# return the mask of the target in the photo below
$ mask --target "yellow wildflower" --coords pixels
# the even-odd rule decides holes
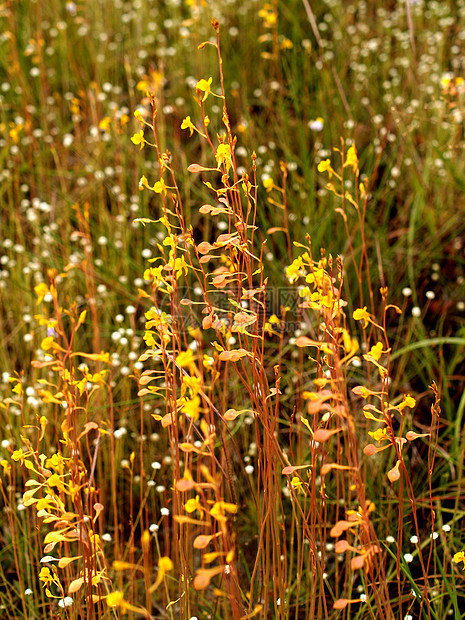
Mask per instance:
[[[455,553],[453,559],[455,563],[458,563],[463,562],[463,563],[465,567],[465,552],[463,551]]]
[[[357,153],[355,145],[351,145],[348,150],[345,163],[344,162],[344,167],[349,166],[351,166],[354,172],[357,170],[358,166],[358,160]]]
[[[45,296],[48,292],[48,287],[43,283],[41,283],[34,287],[34,290],[37,296],[37,306],[41,303]]]
[[[218,164],[218,170],[223,163],[225,165],[227,172],[231,168],[232,164],[231,150],[229,144],[220,144],[217,149],[215,156]]]
[[[162,177],[160,180],[155,183],[152,189],[155,193],[163,193],[165,196],[167,192],[166,188],[166,185]]]
[[[380,428],[373,432],[369,432],[368,434],[379,443],[382,441],[390,439],[389,438],[388,433],[388,429],[386,428]]]
[[[363,356],[366,360],[368,356],[370,356],[376,361],[378,361],[383,353],[383,345],[381,342],[377,342],[377,344],[371,347],[371,348],[367,354]]]
[[[144,124],[144,122],[143,117],[141,111],[139,110],[135,110],[134,115],[134,116],[139,122],[141,126],[142,128]]]
[[[200,518],[204,518],[203,517],[204,512],[200,503],[200,500],[199,495],[196,495],[195,499],[193,498],[189,499],[185,504],[184,507],[187,513],[192,513],[197,510],[199,512]]]
[[[296,476],[294,476],[291,480],[291,485],[295,490],[296,488],[297,493],[304,492],[303,485],[303,484],[300,478]]]
[[[202,100],[203,103],[206,100],[208,96],[211,92],[212,77],[211,76],[208,80],[202,79],[197,82],[196,86],[196,90],[199,95],[199,92],[204,92],[204,93]]]
[[[401,412],[407,407],[411,408],[415,407],[416,403],[416,400],[408,394],[404,396],[402,401],[396,408]]]
[[[192,136],[195,129],[195,127],[192,122],[190,116],[188,116],[182,121],[181,128],[182,129],[189,129],[190,133],[190,136]]]
[[[145,131],[141,130],[140,131],[136,133],[131,137],[131,141],[136,145],[140,145],[140,150],[142,150],[145,144],[144,132]]]
[[[104,132],[108,132],[110,128],[111,122],[111,118],[107,116],[108,117],[103,118],[99,123],[99,129],[103,130]]]
[[[322,161],[318,164],[317,168],[318,172],[328,172],[329,178],[331,178],[334,171],[333,170],[331,166],[331,162],[329,158],[327,159]]]
[[[286,275],[290,282],[293,283],[298,280],[302,274],[303,266],[304,268],[302,257],[299,257],[293,261],[293,263],[286,268]]]
[[[263,185],[267,192],[270,192],[274,187],[274,182],[272,178],[267,178],[263,180]]]
[[[371,318],[368,312],[367,311],[367,307],[365,306],[362,308],[357,309],[353,312],[353,316],[354,320],[362,320],[363,322],[363,328],[365,329],[367,326],[370,321],[371,323]]]

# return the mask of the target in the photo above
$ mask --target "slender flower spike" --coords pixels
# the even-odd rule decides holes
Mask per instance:
[[[199,94],[199,91],[204,93],[202,100],[203,103],[207,98],[211,91],[212,76],[207,80],[203,79],[199,80],[197,84],[196,85],[196,90]]]
[[[344,167],[349,166],[351,166],[354,172],[357,170],[358,166],[358,160],[357,153],[355,145],[351,145],[348,150],[346,160],[344,164]]]
[[[134,134],[131,138],[131,141],[136,145],[140,145],[140,150],[142,150],[145,144],[144,134],[143,130],[138,131],[140,132]]]
[[[192,122],[190,116],[188,116],[182,121],[181,128],[182,129],[189,129],[190,133],[190,136],[192,136],[195,129],[195,127]]]

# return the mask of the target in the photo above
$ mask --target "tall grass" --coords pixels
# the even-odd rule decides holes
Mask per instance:
[[[463,514],[463,298],[462,219],[458,203],[463,185],[461,120],[463,94],[459,55],[463,12],[446,3],[397,5],[389,10],[377,3],[221,3],[211,21],[208,2],[58,3],[20,2],[3,6],[2,115],[2,195],[6,207],[3,222],[0,292],[2,323],[2,549],[0,601],[4,618],[98,618],[122,616],[156,618],[460,618],[463,606],[460,521]]]

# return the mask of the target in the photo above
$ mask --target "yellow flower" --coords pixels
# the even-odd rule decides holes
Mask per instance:
[[[169,557],[165,556],[159,558],[158,565],[159,569],[157,578],[155,582],[151,587],[149,591],[151,593],[159,587],[163,580],[166,572],[174,569],[174,565],[172,561]]]
[[[176,356],[175,360],[177,365],[182,368],[188,367],[190,368],[193,364],[194,366],[194,357],[193,353],[191,349],[189,349],[181,352]]]
[[[182,412],[187,415],[195,422],[199,421],[200,413],[200,405],[201,401],[199,396],[195,396],[195,397],[191,399],[186,401],[182,409]]]
[[[54,581],[53,576],[52,576],[49,568],[47,567],[42,567],[39,574],[39,578],[46,586],[51,585]]]
[[[362,308],[357,309],[353,312],[353,316],[354,320],[362,320],[363,322],[363,328],[365,329],[367,326],[370,321],[371,323],[371,318],[368,312],[367,311],[367,307],[365,306]]]
[[[124,597],[123,593],[119,591],[117,591],[110,593],[106,598],[106,602],[109,608],[110,607],[115,607],[120,606],[122,605],[124,601]]]
[[[375,361],[379,360],[383,352],[383,344],[379,341],[376,345],[372,346],[370,350],[367,355],[362,356],[367,360],[367,356],[371,356]]]
[[[266,28],[267,27],[273,27],[277,22],[278,16],[276,12],[275,12],[270,4],[266,3],[262,9],[258,13],[259,17],[261,17]]]
[[[211,516],[212,516],[218,521],[222,522],[226,522],[227,520],[225,513],[226,512],[234,514],[238,512],[238,506],[234,504],[222,501],[220,501],[215,503],[210,512]]]
[[[280,47],[283,50],[291,49],[293,48],[293,44],[291,40],[285,37],[281,42]]]
[[[401,412],[407,407],[411,408],[415,407],[416,403],[416,400],[408,394],[404,396],[402,401],[396,408]]]
[[[179,257],[181,258],[176,258],[174,262],[173,268],[176,273],[176,278],[178,279],[183,275],[181,274],[187,275],[188,271],[188,266],[184,258],[184,256]]]
[[[195,498],[190,499],[185,503],[184,507],[187,513],[192,513],[196,510],[198,511],[201,519],[203,518],[203,516],[204,512],[200,503],[200,499],[198,494]]]
[[[104,117],[99,123],[99,129],[103,130],[104,132],[108,132],[111,124],[111,118],[109,117]]]
[[[203,99],[202,97],[202,102],[204,102],[207,98],[211,91],[212,76],[208,80],[202,79],[197,82],[196,86],[196,90],[199,95],[199,92],[204,92]]]
[[[45,295],[49,292],[47,286],[43,283],[41,283],[34,287],[34,290],[37,296],[37,305],[39,305],[42,301]]]
[[[344,168],[346,166],[351,166],[354,172],[357,170],[358,166],[358,160],[357,153],[355,145],[351,145],[348,150],[346,160],[344,164]]]
[[[220,144],[217,149],[215,156],[218,164],[218,170],[223,163],[226,167],[226,169],[228,172],[232,165],[231,150],[229,144]]]
[[[150,186],[146,177],[143,174],[139,181],[139,185],[138,187],[141,192],[144,188],[149,189],[157,193],[163,193],[165,196],[167,192],[165,181],[164,183],[163,177],[153,185],[155,186]]]
[[[263,180],[263,185],[267,192],[270,192],[274,187],[274,182],[272,178],[267,178]]]
[[[192,136],[195,129],[195,127],[192,122],[190,116],[188,116],[182,121],[181,128],[182,129],[189,129],[190,133],[190,136]]]
[[[141,178],[140,178],[138,187],[141,192],[144,188],[151,189],[151,188],[148,183],[147,179],[144,174]]]
[[[139,122],[141,126],[142,128],[144,124],[144,122],[143,117],[141,111],[139,110],[135,110],[134,115],[134,116]]]
[[[373,432],[369,432],[368,434],[379,443],[382,441],[390,439],[389,438],[388,433],[388,429],[386,428],[380,428]]]
[[[143,130],[138,131],[140,132],[134,134],[131,138],[131,141],[136,145],[140,145],[140,150],[142,150],[145,144],[144,134]]]
[[[324,160],[319,163],[317,168],[318,172],[328,172],[329,178],[331,178],[334,171],[333,170],[331,166],[331,162],[329,158],[325,160]]]
[[[303,269],[303,262],[302,257],[299,257],[293,261],[293,263],[286,268],[286,274],[291,284],[297,281],[302,274],[301,270]]]
[[[41,346],[42,350],[47,351],[49,351],[53,346],[54,340],[53,336],[46,336],[42,341]]]
[[[20,461],[21,465],[24,461],[24,459],[26,455],[23,451],[21,447],[20,449],[14,451],[11,456],[11,459],[15,461]]]
[[[165,196],[167,192],[165,183],[162,177],[161,179],[154,184],[153,188],[152,188],[155,193],[163,193]]]
[[[465,552],[463,551],[455,553],[453,559],[455,563],[463,562],[465,566]]]
[[[303,484],[299,477],[295,476],[291,479],[291,485],[295,490],[296,488],[297,493],[303,492],[304,491],[303,486]]]

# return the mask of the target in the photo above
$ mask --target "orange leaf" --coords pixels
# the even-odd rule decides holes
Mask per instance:
[[[183,492],[189,491],[195,487],[195,484],[193,480],[183,479],[182,480],[178,480],[176,483],[176,490]]]
[[[341,540],[337,542],[335,546],[335,552],[338,553],[344,553],[350,546],[347,540]]]
[[[193,543],[193,547],[197,549],[203,549],[207,547],[213,539],[216,536],[212,535],[200,535],[195,538]]]
[[[236,362],[243,357],[247,355],[248,355],[247,351],[243,349],[236,349],[238,350],[225,351],[221,352],[219,356],[219,359],[223,361],[227,361]]]
[[[68,594],[71,594],[80,590],[84,582],[84,578],[80,576],[80,578],[73,580],[70,584],[68,588]]]
[[[358,555],[351,559],[350,565],[353,570],[361,569],[364,565],[366,559],[366,555]]]
[[[390,482],[392,483],[397,481],[400,477],[400,473],[399,468],[400,464],[400,460],[398,460],[395,466],[389,471],[387,475]]]
[[[330,535],[333,537],[337,537],[341,536],[343,532],[344,532],[354,525],[355,524],[349,521],[342,520],[337,522],[335,526],[330,530]]]
[[[326,441],[329,440],[332,435],[339,433],[339,432],[343,429],[340,428],[332,430],[326,429],[317,429],[314,434],[314,440],[321,443]]]
[[[193,581],[193,585],[196,590],[202,590],[207,588],[210,583],[211,579],[215,576],[223,572],[224,567],[223,566],[210,569],[198,569],[196,576]]]
[[[298,470],[307,468],[311,466],[312,465],[308,465],[294,466],[288,465],[290,466],[286,466],[282,471],[282,475],[291,475],[296,471]]]
[[[295,345],[301,348],[303,347],[310,346],[314,346],[319,347],[323,346],[323,343],[316,341],[304,336],[299,336],[295,341]]]
[[[188,166],[187,170],[192,173],[197,173],[203,171],[216,170],[216,168],[207,168],[195,163]]]
[[[80,554],[79,556],[69,557],[63,557],[59,559],[58,563],[58,567],[60,568],[64,568],[70,564],[70,563],[79,559],[83,557]]]

